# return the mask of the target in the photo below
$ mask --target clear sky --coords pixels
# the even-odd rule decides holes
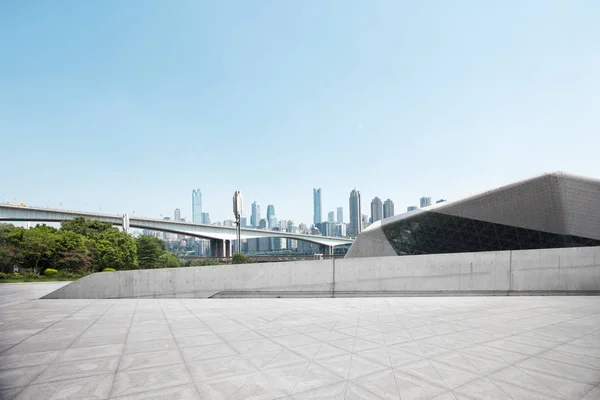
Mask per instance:
[[[348,220],[348,193],[355,187],[363,193],[365,214],[373,197],[392,198],[399,212],[426,196],[451,199],[540,173],[557,170],[600,178],[600,1],[350,1],[346,0],[268,1],[0,1],[0,194],[2,201],[85,210],[159,217],[171,215],[177,206],[191,220],[191,192],[194,187],[203,191],[204,209],[213,221],[232,218],[231,200],[234,190],[242,190],[248,216],[251,202],[257,199],[266,215],[266,204],[274,204],[278,218],[312,223],[312,188],[323,188],[323,215],[341,205]]]

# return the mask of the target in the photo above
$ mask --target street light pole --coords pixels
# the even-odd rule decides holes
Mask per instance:
[[[240,191],[235,191],[233,198],[233,210],[236,222],[237,240],[237,252],[241,254],[241,225],[242,205],[242,197]]]

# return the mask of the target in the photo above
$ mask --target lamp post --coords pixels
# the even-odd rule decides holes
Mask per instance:
[[[235,191],[233,198],[233,210],[236,222],[237,238],[237,252],[241,254],[241,216],[243,211],[242,208],[242,197],[240,191]]]

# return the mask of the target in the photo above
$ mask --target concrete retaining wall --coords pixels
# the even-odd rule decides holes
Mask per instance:
[[[441,294],[496,294],[587,292],[600,294],[600,247],[448,254],[398,257],[355,258],[332,260],[197,267],[97,273],[83,278],[49,294],[44,298],[204,298],[234,293],[238,296],[248,295],[254,296],[269,295],[299,297],[304,293],[313,296],[323,296]]]

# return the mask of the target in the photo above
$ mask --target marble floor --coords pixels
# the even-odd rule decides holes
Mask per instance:
[[[443,297],[323,299],[251,299],[207,300],[201,299],[37,300],[61,284],[0,284],[0,399],[404,399],[440,400],[507,399],[600,399],[600,297]]]

